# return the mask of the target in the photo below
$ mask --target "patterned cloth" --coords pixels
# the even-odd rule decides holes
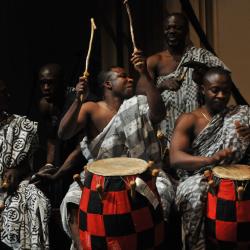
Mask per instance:
[[[207,125],[195,139],[192,145],[193,154],[199,156],[211,156],[220,150],[227,148],[232,148],[235,152],[233,156],[220,164],[232,164],[239,163],[250,164],[250,158],[248,157],[248,153],[250,144],[249,140],[243,138],[238,135],[235,128],[234,121],[239,120],[243,124],[250,127],[250,110],[249,106],[235,106],[227,109],[213,117],[212,121]],[[184,236],[189,249],[194,250],[201,250],[205,249],[204,224],[204,210],[208,187],[207,181],[200,170],[199,172],[187,178],[178,186],[176,196],[176,203],[178,208],[182,214]]]
[[[12,195],[8,195],[0,190],[0,202],[3,203],[5,199],[5,208],[0,215],[1,240],[6,244],[14,249],[48,249],[48,227],[49,201],[42,193],[42,192],[33,185],[28,185],[28,181],[24,181],[19,184],[17,191]],[[29,120],[25,117],[14,115],[8,115],[6,119],[0,124],[0,185],[2,182],[2,176],[5,169],[13,168],[18,169],[22,164],[23,160],[28,158],[29,167],[32,168],[33,151],[38,142],[37,137],[37,123]]]
[[[148,109],[149,109],[146,96],[135,96],[123,102],[118,112],[100,134],[89,143],[86,136],[81,143],[81,148],[84,156],[89,162],[100,159],[116,157],[128,157],[139,158],[147,161],[152,160],[159,164],[160,158],[160,150],[153,126],[152,125],[148,116]],[[174,198],[175,193],[171,183],[166,174],[161,170],[159,175],[157,178],[156,185],[161,198],[164,211],[165,219],[167,219],[171,204]],[[65,231],[70,235],[68,223],[68,218],[66,208],[68,202],[73,202],[77,199],[77,206],[80,201],[81,191],[77,184],[73,183],[70,188],[61,205],[62,220]],[[84,180],[84,176],[82,172],[82,181]]]
[[[224,64],[215,56],[210,52],[202,48],[191,47],[187,49],[182,58],[176,70],[168,75],[162,76],[157,77],[156,81],[156,85],[159,87],[165,80],[173,78],[181,79],[183,75],[184,77],[180,89],[177,91],[166,90],[162,92],[162,97],[164,102],[167,109],[166,113],[166,117],[161,123],[160,127],[161,131],[165,134],[166,138],[166,146],[170,147],[169,146],[173,131],[176,119],[183,113],[187,112],[191,112],[199,106],[198,99],[198,87],[196,83],[192,80],[192,75],[193,69],[191,68],[183,67],[182,64],[191,61],[195,61],[206,64],[211,67],[212,66],[221,66],[226,68]]]
[[[32,184],[28,184],[29,181],[25,180],[20,183],[17,191],[14,195],[8,196],[5,202],[5,208],[1,215],[1,240],[6,244],[13,249],[20,250],[24,250],[28,249],[35,250],[42,250],[49,249],[49,243],[48,224],[50,209],[49,200],[45,196],[36,186]]]

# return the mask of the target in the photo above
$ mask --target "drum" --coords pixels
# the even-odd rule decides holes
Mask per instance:
[[[250,177],[250,166],[244,165],[231,165],[227,166],[220,166],[213,168],[209,183],[210,185],[208,194],[206,218],[206,233],[208,241],[209,249],[250,249],[250,187],[249,183]]]
[[[147,162],[139,159],[129,158],[111,158],[96,161],[90,164],[85,168],[85,178],[82,195],[80,203],[79,219],[80,239],[84,250],[93,249],[91,250],[102,249],[118,250],[149,249],[161,249],[164,239],[164,228],[163,215],[155,183],[156,178],[148,166]]]

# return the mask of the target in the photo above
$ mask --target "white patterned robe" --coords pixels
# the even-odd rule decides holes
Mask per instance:
[[[33,184],[29,184],[26,179],[19,184],[17,191],[12,194],[7,196],[7,194],[0,190],[0,202],[4,202],[5,208],[0,214],[0,225],[1,241],[3,242],[13,249],[30,249],[34,250],[45,249],[49,249],[48,226],[48,222],[50,209],[50,205],[49,201],[41,191]],[[0,185],[1,183],[4,170],[13,168],[18,169],[25,158],[28,158],[28,163],[32,168],[32,159],[34,147],[37,143],[37,123],[31,121],[25,117],[15,115],[11,115],[0,124]]]

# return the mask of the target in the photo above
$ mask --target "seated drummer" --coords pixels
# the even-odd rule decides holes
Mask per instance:
[[[144,80],[143,87],[145,96],[134,96],[134,81],[126,74],[124,69],[119,67],[114,67],[103,73],[102,79],[103,95],[103,100],[97,103],[91,102],[82,103],[80,99],[80,95],[85,93],[87,88],[87,83],[84,78],[80,78],[80,82],[76,85],[77,97],[61,121],[58,134],[64,139],[70,138],[81,129],[85,130],[86,136],[81,143],[82,152],[88,161],[106,158],[126,156],[130,157],[159,161],[160,159],[158,143],[154,131],[152,124],[156,124],[162,120],[166,111],[159,92],[151,80],[146,69],[145,60],[139,52],[133,54],[131,61]],[[77,184],[73,183],[61,206],[62,219],[64,227],[68,234],[71,234],[68,224],[67,209],[69,203],[74,203],[78,206],[80,201],[81,191]],[[163,185],[162,182],[158,185]]]
[[[204,105],[192,112],[181,115],[177,121],[170,147],[170,158],[171,166],[176,168],[182,173],[181,178],[182,182],[178,185],[176,196],[176,204],[182,216],[183,230],[186,244],[188,249],[205,249],[204,224],[204,207],[207,195],[208,185],[203,173],[206,168],[221,164],[234,164],[239,163],[246,164],[250,164],[249,150],[250,140],[250,131],[249,126],[250,110],[249,106],[237,106],[227,107],[228,102],[231,94],[232,82],[230,72],[218,67],[209,68],[201,64],[197,67],[197,63],[192,63],[195,65],[194,76],[197,82],[201,83],[200,89]]]

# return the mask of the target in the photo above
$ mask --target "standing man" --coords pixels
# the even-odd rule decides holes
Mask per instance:
[[[190,113],[183,114],[178,118],[170,146],[170,162],[173,167],[183,170],[182,182],[178,185],[176,196],[176,204],[182,216],[183,230],[185,242],[188,249],[193,250],[202,250],[206,249],[204,231],[204,215],[208,186],[207,181],[203,174],[204,170],[209,167],[210,168],[219,164],[224,165],[241,163],[244,164],[250,164],[250,124],[249,120],[250,116],[250,110],[249,106],[240,106],[226,107],[231,94],[232,80],[229,72],[220,67],[212,67],[206,71],[200,82],[202,83],[201,89],[204,100],[204,105]]]
[[[171,139],[176,119],[183,113],[192,111],[199,106],[198,93],[198,89],[197,85],[192,78],[192,73],[193,69],[184,67],[183,64],[190,61],[195,61],[207,64],[209,66],[219,66],[226,67],[218,58],[208,51],[204,49],[195,47],[191,45],[188,39],[189,28],[188,27],[188,21],[185,16],[180,13],[172,13],[164,20],[164,31],[166,50],[162,51],[151,56],[147,60],[147,65],[149,73],[155,82],[157,87],[161,92],[162,97],[166,107],[166,116],[161,125],[161,130],[166,139],[165,144],[168,148]]]

